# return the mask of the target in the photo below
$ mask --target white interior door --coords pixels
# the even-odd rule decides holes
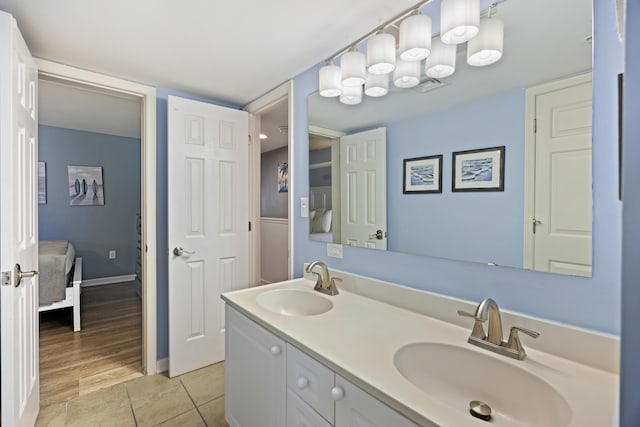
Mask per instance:
[[[170,96],[168,100],[168,155],[169,331],[169,376],[175,376],[220,361],[224,359],[224,305],[220,298],[222,292],[248,287],[248,116],[246,112]]]
[[[386,128],[378,128],[373,130],[340,137],[340,147],[341,221],[341,242],[347,245],[387,250],[386,187]]]
[[[592,267],[592,85],[589,81],[537,96],[535,103],[537,126],[535,141],[535,185],[534,218],[531,218],[531,231],[534,235],[534,259],[533,266],[535,270],[590,277]]]
[[[3,95],[0,102],[0,201],[2,208],[0,212],[0,259],[2,275],[2,283],[0,295],[1,307],[1,387],[2,425],[9,427],[34,426],[39,410],[38,278],[34,273],[38,268],[37,151],[37,68],[11,15],[0,12],[0,91]],[[17,265],[24,272],[21,281]]]

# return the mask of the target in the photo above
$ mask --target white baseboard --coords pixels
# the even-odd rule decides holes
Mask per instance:
[[[162,358],[164,359],[157,360],[156,371],[156,373],[160,373],[168,371],[169,365],[169,359],[167,358]]]
[[[117,283],[126,282],[135,280],[136,276],[135,274],[128,274],[130,275],[125,275],[108,277],[84,280],[82,283],[82,287],[98,286],[101,285]]]

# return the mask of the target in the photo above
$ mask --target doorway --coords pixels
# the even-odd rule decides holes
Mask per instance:
[[[287,280],[289,276],[288,271],[288,243],[289,215],[288,178],[289,160],[288,131],[288,99],[283,99],[260,114],[257,118],[260,122],[260,222],[260,252],[261,256],[260,267],[260,284],[267,284]]]
[[[38,159],[41,171],[38,208],[40,252],[39,308],[40,316],[40,405],[45,406],[63,402],[80,395],[143,375],[142,363],[141,254],[141,100],[137,97],[42,75],[38,83],[39,128]],[[56,247],[76,261],[70,268],[80,283],[71,308],[62,301],[66,270],[56,268]]]
[[[293,200],[295,166],[292,161],[292,157],[294,140],[292,136],[293,122],[293,106],[292,102],[293,82],[289,81],[261,97],[244,108],[250,113],[249,184],[250,198],[249,204],[250,216],[250,287],[289,279],[293,277],[292,255],[294,251],[293,234],[294,205]]]

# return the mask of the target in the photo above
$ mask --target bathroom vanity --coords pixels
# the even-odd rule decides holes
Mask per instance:
[[[562,426],[613,425],[616,411],[618,338],[502,311],[502,320],[506,329],[515,325],[539,331],[542,335],[536,341],[523,336],[522,342],[528,354],[523,361],[513,359],[467,344],[473,321],[457,316],[457,310],[473,312],[476,304],[332,270],[332,276],[342,278],[338,295],[328,296],[313,290],[314,281],[304,278],[223,294],[226,306],[225,415],[231,427],[372,426],[465,426],[500,425]],[[469,403],[477,400],[486,403],[493,410],[490,423],[471,416]]]

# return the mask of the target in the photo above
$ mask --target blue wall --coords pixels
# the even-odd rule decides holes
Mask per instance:
[[[640,426],[640,403],[638,390],[640,382],[640,365],[638,358],[640,351],[640,312],[638,308],[640,301],[640,211],[640,191],[637,186],[640,181],[640,122],[640,28],[637,24],[640,20],[640,0],[630,0],[627,4],[626,51],[626,68],[624,80],[624,123],[623,198],[624,202],[623,217],[623,229],[624,227],[622,266],[622,312],[621,409],[621,426]]]
[[[504,266],[521,267],[523,262],[524,170],[525,90],[519,89],[428,115],[387,125],[387,189],[388,249],[392,251],[471,261],[492,262]],[[455,193],[451,192],[452,170],[452,152],[506,145],[505,162],[505,192]],[[434,155],[443,154],[443,171],[442,194],[403,194],[403,159]]]
[[[156,176],[157,182],[156,196],[157,208],[157,246],[156,250],[157,262],[157,359],[168,357],[168,246],[168,204],[167,197],[168,185],[167,164],[168,142],[167,127],[168,123],[167,102],[170,95],[223,106],[236,109],[239,107],[176,91],[157,88],[156,106],[157,110],[156,134],[157,162]]]
[[[293,166],[296,179],[294,199],[294,245],[293,262],[296,276],[302,276],[302,262],[318,259],[323,260],[331,267],[474,301],[491,295],[502,307],[532,315],[614,334],[620,334],[621,232],[621,205],[617,196],[617,95],[616,86],[617,74],[623,69],[624,57],[623,45],[617,40],[614,1],[596,0],[594,6],[594,35],[595,51],[594,64],[593,179],[594,185],[593,278],[581,278],[433,258],[423,257],[348,247],[344,247],[344,260],[326,257],[326,244],[308,240],[308,219],[300,217],[299,198],[308,196],[307,96],[318,89],[317,72],[321,64],[295,77]]]
[[[39,125],[39,160],[46,162],[47,184],[47,204],[39,205],[39,236],[41,240],[62,239],[69,240],[74,244],[78,256],[83,257],[83,278],[88,279],[135,274],[136,250],[136,214],[140,212],[140,168],[141,154],[140,139],[129,138]],[[105,206],[69,206],[67,165],[92,166],[102,166],[105,200]],[[117,250],[117,259],[108,260],[108,252],[111,248]]]

